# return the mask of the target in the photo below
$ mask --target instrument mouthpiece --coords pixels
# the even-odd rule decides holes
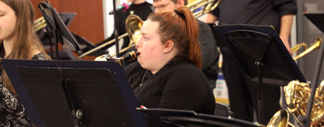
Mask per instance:
[[[130,60],[135,60],[135,59],[140,53],[136,51],[137,52],[133,51],[130,51],[132,52],[129,52],[124,55],[120,58],[120,62],[126,61],[127,60],[132,61]]]

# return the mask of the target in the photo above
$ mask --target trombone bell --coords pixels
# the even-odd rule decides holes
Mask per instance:
[[[297,56],[292,59],[296,60],[302,57],[316,49],[319,48],[322,42],[322,39],[320,37],[316,37],[315,43],[310,47],[301,53]]]
[[[140,30],[143,24],[143,22],[140,17],[137,16],[132,13],[132,14],[128,16],[125,23],[126,29],[131,41],[132,41],[136,44],[137,42],[141,36]]]

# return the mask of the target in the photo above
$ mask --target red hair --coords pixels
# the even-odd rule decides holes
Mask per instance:
[[[190,9],[186,7],[179,7],[176,9],[179,13],[174,12],[176,11],[166,11],[157,13],[153,13],[149,16],[147,20],[158,22],[159,24],[157,32],[160,36],[162,43],[164,43],[168,41],[169,40],[173,41],[173,42],[175,46],[178,50],[179,51],[177,55],[174,59],[176,61],[189,61],[195,65],[199,68],[201,68],[202,64],[202,57],[198,40],[199,29],[198,24],[192,13]]]

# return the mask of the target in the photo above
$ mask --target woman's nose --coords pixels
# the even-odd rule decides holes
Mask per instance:
[[[138,46],[139,48],[141,44],[143,39],[142,38],[144,37],[140,37],[140,38],[136,44],[135,46],[136,50],[137,50]]]

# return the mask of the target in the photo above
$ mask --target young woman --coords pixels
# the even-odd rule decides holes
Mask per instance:
[[[198,39],[198,25],[190,10],[186,7],[180,7],[173,11],[165,11],[151,14],[142,26],[141,31],[142,36],[136,45],[137,50],[140,54],[137,58],[138,62],[131,64],[125,68],[126,75],[127,75],[137,98],[141,105],[143,105],[149,108],[160,108],[177,109],[192,110],[199,113],[212,114],[214,113],[215,99],[210,89],[206,78],[200,69],[201,68],[202,60]],[[148,121],[150,126],[156,126],[161,123],[154,122],[149,119]]]
[[[17,59],[36,59],[43,60],[50,59],[46,54],[43,48],[33,30],[34,16],[34,9],[30,0],[0,0],[0,58]],[[4,69],[1,66],[0,81],[0,126],[32,126],[23,106],[18,100],[18,96]]]

